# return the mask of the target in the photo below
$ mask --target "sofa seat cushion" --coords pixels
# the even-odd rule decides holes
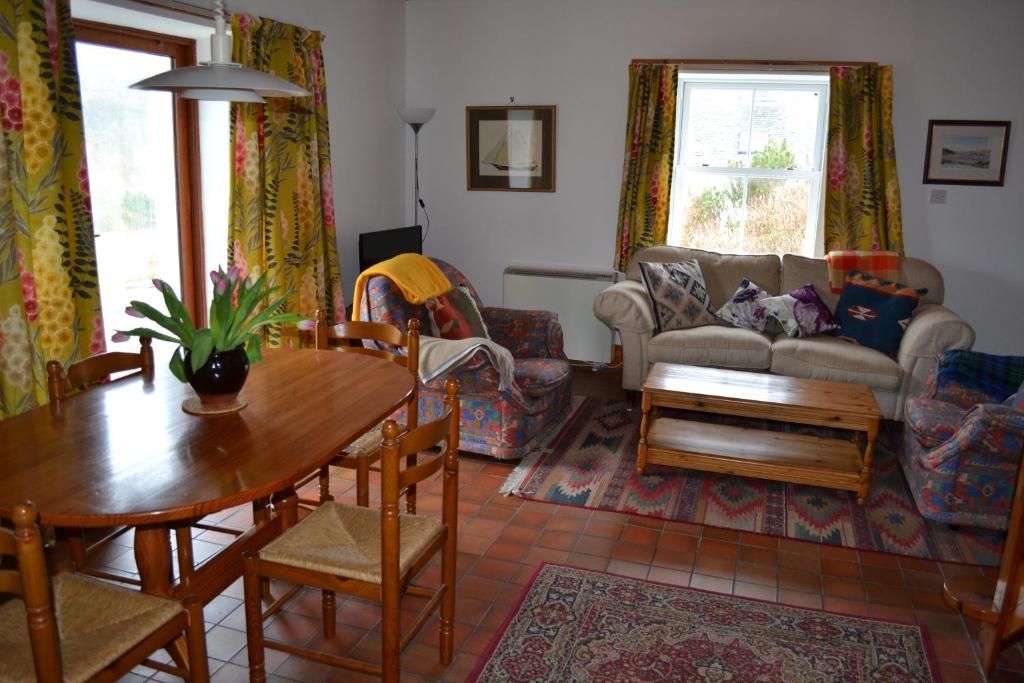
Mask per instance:
[[[542,358],[535,358],[531,359],[515,359],[514,364],[514,382],[526,396],[535,397],[544,396],[568,381],[571,369],[569,364],[566,360]]]
[[[771,372],[781,375],[806,378],[863,384],[875,389],[894,391],[900,388],[902,371],[897,362],[884,354],[869,348],[856,345],[830,336],[816,336],[808,338],[780,338],[771,346]]]
[[[956,432],[967,410],[952,403],[925,397],[918,397],[906,401],[905,415],[908,432],[923,448],[930,450],[938,447],[950,439]]]
[[[648,357],[651,362],[665,362],[691,365],[752,370],[767,370],[771,364],[771,342],[768,337],[754,330],[713,325],[681,330],[675,330],[658,334],[651,339],[648,346]]]

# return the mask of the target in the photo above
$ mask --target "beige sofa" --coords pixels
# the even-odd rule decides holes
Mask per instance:
[[[825,260],[794,255],[731,255],[693,249],[670,247],[654,247],[641,250],[629,265],[625,279],[602,292],[594,301],[594,314],[608,326],[619,332],[623,349],[623,387],[628,390],[640,390],[651,363],[664,362],[770,372],[788,376],[858,383],[871,387],[886,418],[901,420],[905,399],[923,391],[929,371],[934,367],[938,354],[946,350],[971,348],[975,337],[972,327],[943,305],[944,292],[943,279],[937,268],[919,258],[902,259],[899,280],[911,287],[928,289],[903,337],[897,358],[823,334],[805,338],[771,337],[753,330],[733,327],[725,323],[657,334],[649,298],[639,275],[638,261],[674,262],[696,258],[700,265],[715,310],[728,300],[745,277],[753,281],[774,295],[790,291],[810,282],[827,305],[834,310],[840,296],[829,289]]]

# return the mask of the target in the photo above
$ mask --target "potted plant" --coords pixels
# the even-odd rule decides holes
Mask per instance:
[[[148,319],[167,332],[162,332],[143,327],[118,331],[111,337],[114,342],[125,342],[132,336],[158,339],[177,344],[168,366],[176,378],[192,385],[204,408],[215,409],[233,406],[247,376],[249,364],[261,359],[261,326],[278,323],[297,323],[301,329],[312,329],[313,322],[295,313],[279,312],[288,297],[287,292],[258,309],[260,303],[271,296],[279,288],[268,285],[266,273],[255,280],[240,278],[238,267],[232,267],[225,273],[221,267],[209,273],[215,290],[209,311],[209,327],[197,329],[185,307],[170,286],[160,279],[153,279],[154,287],[162,294],[167,310],[166,315],[145,302],[133,301],[124,311],[132,317]]]

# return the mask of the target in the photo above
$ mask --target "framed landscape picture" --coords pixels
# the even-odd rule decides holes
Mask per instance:
[[[1003,186],[1004,180],[1010,121],[931,120],[929,124],[924,175],[924,184],[951,184]]]
[[[555,192],[555,149],[556,109],[554,105],[517,106],[466,106],[467,150],[467,190],[551,192]]]

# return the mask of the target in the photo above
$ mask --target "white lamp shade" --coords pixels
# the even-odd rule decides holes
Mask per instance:
[[[140,81],[132,85],[132,89],[169,91],[178,93],[184,97],[193,99],[262,102],[264,97],[303,97],[311,95],[309,91],[271,74],[246,68],[234,63],[205,63],[200,65],[174,69]]]
[[[398,112],[403,121],[412,126],[421,126],[427,123],[434,115],[437,109],[431,108],[421,108],[399,107]]]

